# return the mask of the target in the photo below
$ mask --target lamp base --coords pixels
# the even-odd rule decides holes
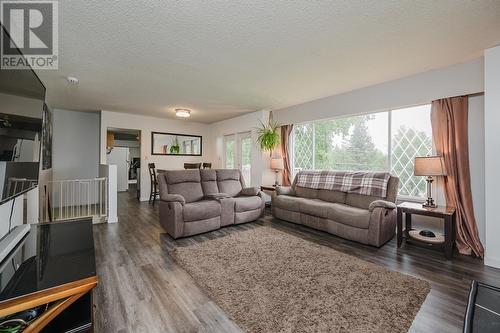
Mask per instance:
[[[427,188],[427,198],[425,202],[423,203],[422,207],[427,208],[437,208],[437,206],[435,203],[433,198],[432,197],[432,186],[433,178],[432,176],[428,176],[427,178],[426,176]]]
[[[422,204],[422,207],[427,208],[437,208],[437,206],[434,201],[432,197],[428,197],[426,201]]]
[[[275,182],[274,187],[280,186],[279,185],[278,180],[279,170],[275,169],[275,175],[276,173],[275,178]]]

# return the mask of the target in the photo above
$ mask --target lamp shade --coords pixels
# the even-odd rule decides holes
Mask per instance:
[[[414,176],[443,176],[447,175],[446,167],[445,167],[443,158],[440,156],[430,156],[426,157],[416,157],[414,165]]]
[[[271,161],[271,169],[277,170],[281,170],[284,169],[283,159],[281,158],[272,158]]]

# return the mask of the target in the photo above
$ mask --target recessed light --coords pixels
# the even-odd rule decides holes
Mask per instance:
[[[190,114],[191,110],[183,108],[178,108],[174,110],[176,111],[175,112],[177,117],[186,118],[190,117]]]

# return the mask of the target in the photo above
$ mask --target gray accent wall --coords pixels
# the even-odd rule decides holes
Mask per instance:
[[[99,176],[99,146],[100,124],[100,113],[70,111],[59,109],[54,109],[53,118],[53,180],[74,179],[84,179],[95,178]]]

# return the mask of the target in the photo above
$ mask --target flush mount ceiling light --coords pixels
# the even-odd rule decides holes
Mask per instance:
[[[191,110],[183,108],[178,108],[174,110],[176,111],[175,112],[177,117],[186,118],[190,117],[190,114]]]

